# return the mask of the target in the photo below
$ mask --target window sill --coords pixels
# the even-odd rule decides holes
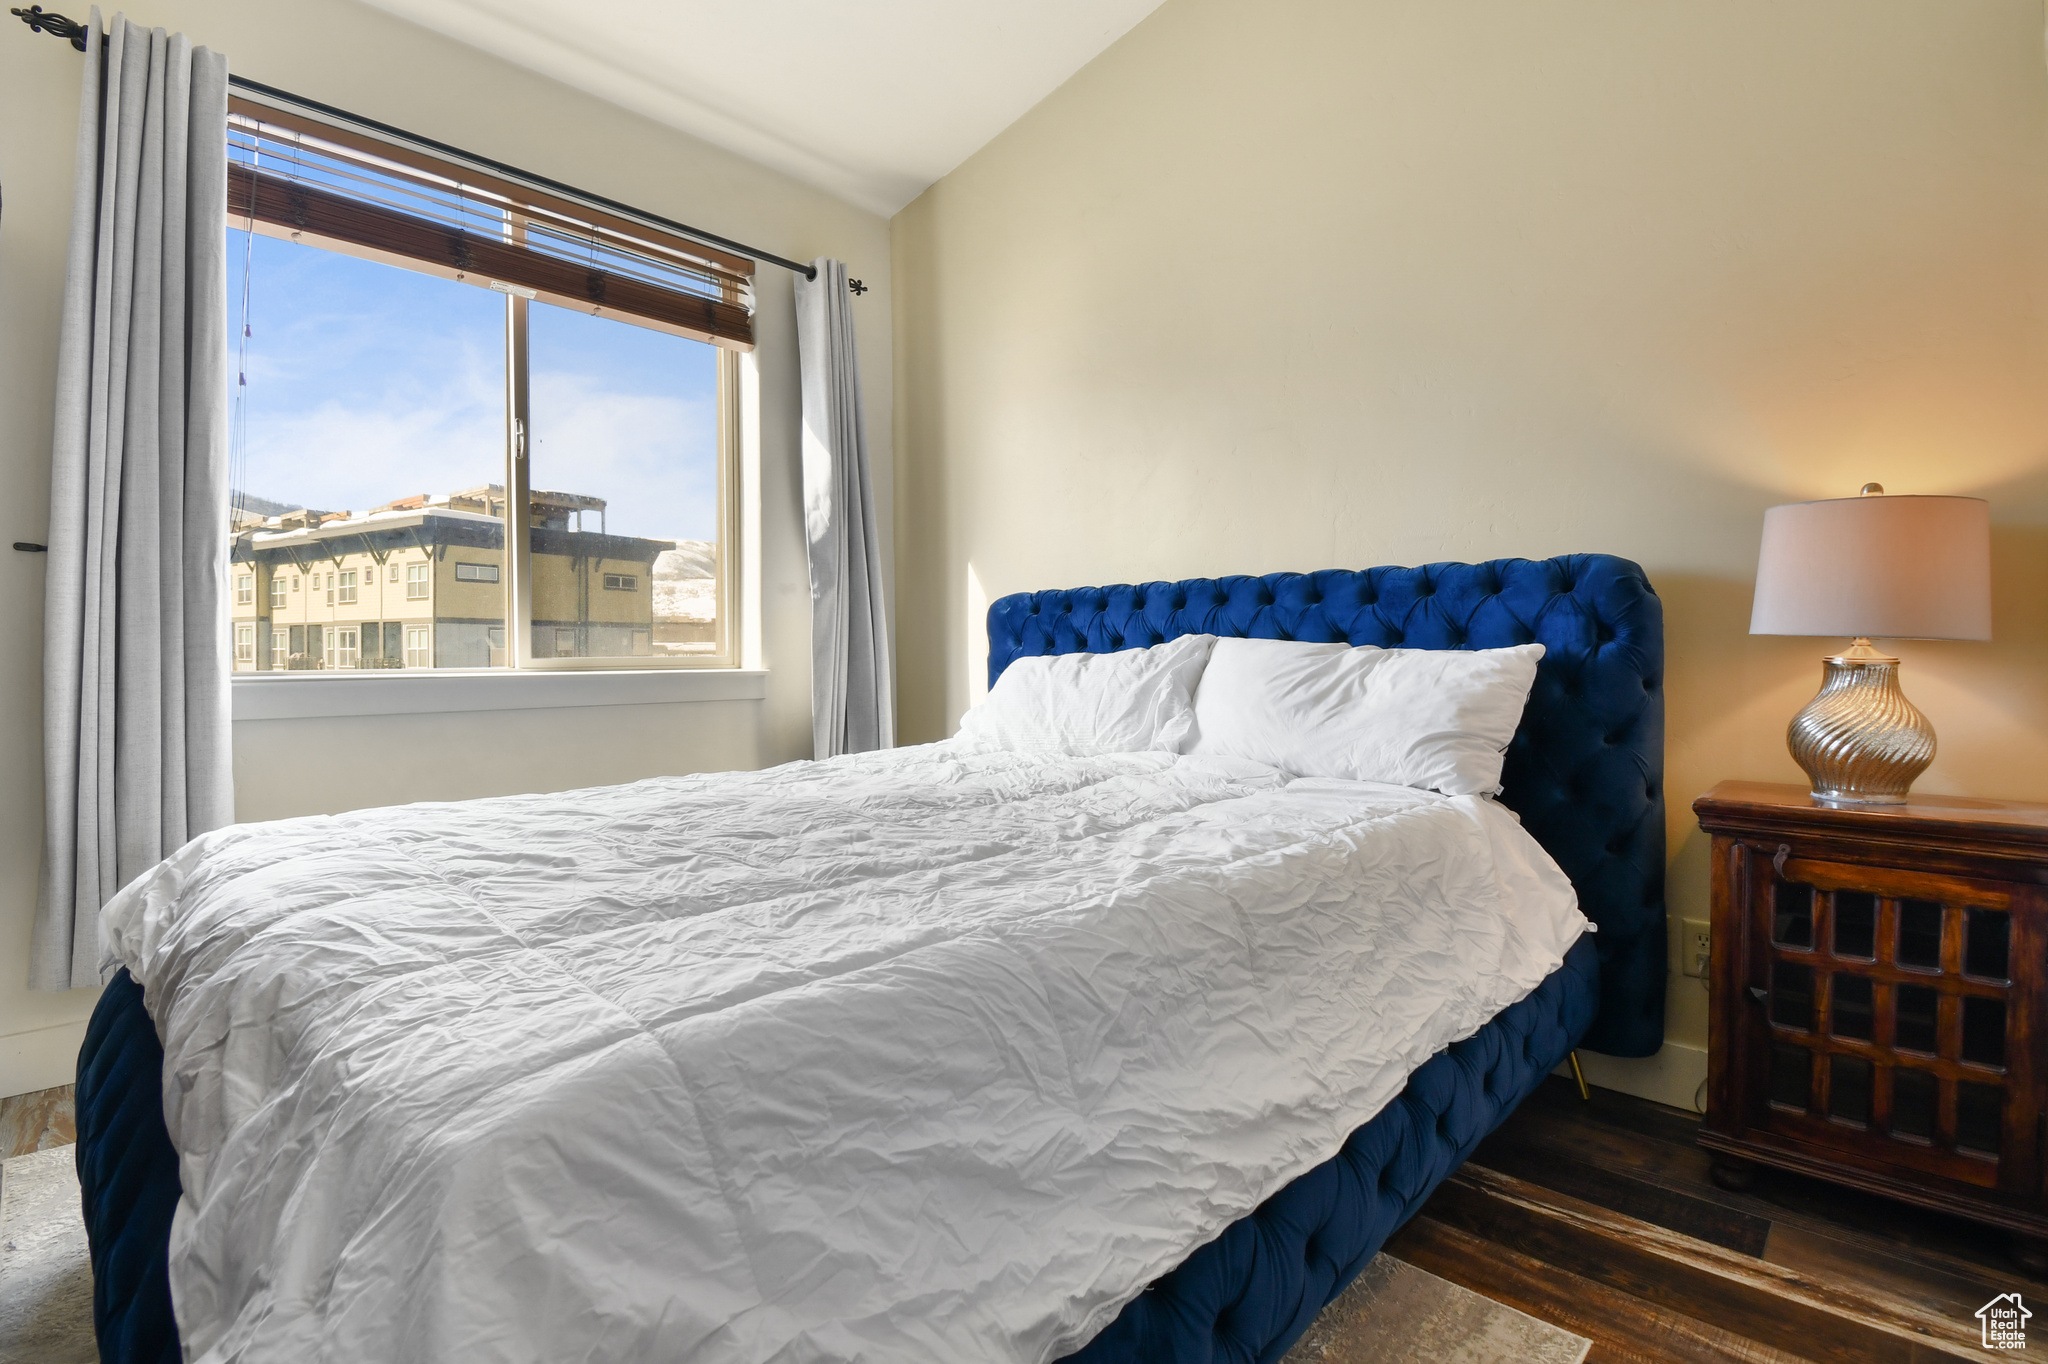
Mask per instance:
[[[765,699],[767,673],[761,669],[650,669],[494,671],[383,671],[238,674],[231,679],[232,719],[238,721],[704,702]]]

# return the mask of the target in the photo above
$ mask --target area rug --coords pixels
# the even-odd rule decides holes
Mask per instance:
[[[92,1324],[92,1280],[75,1167],[75,1146],[63,1145],[0,1162],[0,1364],[93,1364],[98,1358]]]
[[[1534,1364],[1582,1364],[1591,1342],[1491,1300],[1383,1253],[1320,1316],[1282,1364]],[[92,1328],[91,1277],[86,1237],[80,1216],[73,1147],[66,1145],[6,1160],[0,1167],[0,1364],[92,1364],[98,1357]]]
[[[1493,1301],[1382,1252],[1321,1315],[1281,1364],[1475,1364],[1581,1364],[1590,1350],[1591,1341]]]

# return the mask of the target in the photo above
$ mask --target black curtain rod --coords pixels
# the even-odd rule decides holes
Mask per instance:
[[[488,158],[344,110],[231,74],[229,85],[281,103],[338,120],[448,156],[536,188],[648,223],[704,243],[749,256],[815,279],[814,267],[707,232]],[[43,11],[40,5],[9,10],[34,32],[45,32],[68,40],[80,53],[86,50],[87,26],[62,15]],[[849,281],[850,290],[858,294],[867,291],[859,281]]]

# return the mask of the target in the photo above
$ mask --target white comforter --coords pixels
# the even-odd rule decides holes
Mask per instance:
[[[1430,1056],[1529,992],[1585,928],[1566,879],[1509,814],[1489,801],[1341,781],[1292,781],[1252,764],[1148,754],[1053,759],[941,746],[563,794],[404,807],[229,828],[193,841],[106,907],[107,956],[140,979],[166,1049],[165,1114],[185,1183],[171,1241],[170,1282],[188,1358],[206,1361],[1048,1361],[1079,1347],[1145,1286],[1300,1173],[1327,1159]]]

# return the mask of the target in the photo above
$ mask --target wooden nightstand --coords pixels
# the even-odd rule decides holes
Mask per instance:
[[[1702,828],[1712,836],[1712,935],[1708,1112],[1698,1141],[1717,1153],[1716,1179],[1738,1187],[1758,1161],[1982,1221],[2014,1233],[2016,1254],[2033,1269],[2048,1263],[2048,1102],[2048,805],[1925,796],[1900,806],[1838,809],[1817,805],[1801,786],[1728,781],[1694,803]]]

